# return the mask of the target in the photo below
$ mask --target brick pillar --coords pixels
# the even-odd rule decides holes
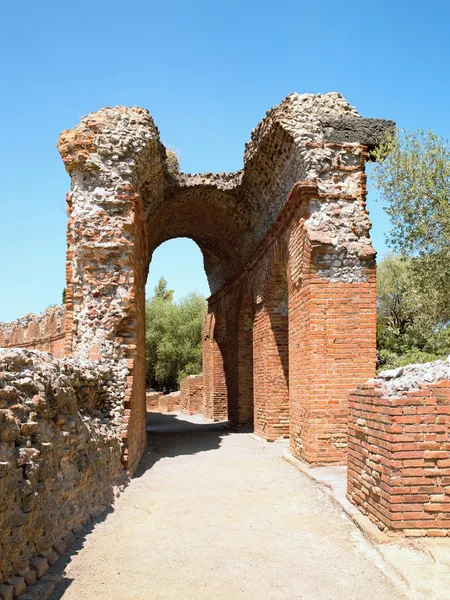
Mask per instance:
[[[314,274],[306,276],[301,287],[291,287],[289,298],[290,412],[291,418],[290,448],[293,454],[308,461],[323,463],[346,461],[348,407],[347,398],[349,391],[375,374],[376,352],[376,291],[374,271],[368,271],[368,281],[355,283],[331,282]]]
[[[248,293],[243,300],[240,309],[238,328],[237,374],[238,380],[237,403],[237,410],[236,423],[238,427],[252,427],[254,420],[253,387],[253,318],[252,298]]]
[[[255,413],[254,429],[256,434],[268,440],[272,441],[289,435],[289,373],[288,336],[287,291],[286,275],[281,266],[275,265],[267,295],[262,305],[257,308],[254,321],[253,342],[254,399]]]
[[[228,402],[226,381],[223,356],[217,338],[216,317],[210,308],[203,325],[203,342],[202,346],[203,362],[204,398],[203,414],[205,418],[214,421],[227,420],[227,406]]]

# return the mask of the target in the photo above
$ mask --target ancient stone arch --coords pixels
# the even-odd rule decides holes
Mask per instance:
[[[128,370],[124,404],[123,440],[125,465],[134,470],[145,444],[144,288],[152,253],[161,242],[177,237],[191,237],[200,247],[212,293],[204,329],[204,392],[206,416],[217,419],[228,413],[232,426],[250,424],[249,412],[259,373],[270,373],[270,353],[258,347],[258,337],[250,328],[245,336],[242,323],[251,323],[260,311],[270,316],[263,326],[271,328],[270,312],[276,316],[277,276],[272,270],[282,262],[285,275],[285,315],[288,329],[289,399],[288,422],[279,427],[280,435],[290,435],[292,453],[312,461],[338,461],[343,458],[346,440],[346,398],[348,391],[375,373],[375,254],[369,237],[370,223],[365,207],[366,193],[364,167],[368,154],[392,122],[362,118],[338,92],[324,95],[292,94],[271,110],[254,130],[245,149],[243,170],[233,173],[187,175],[174,169],[159,138],[158,130],[147,110],[135,107],[104,108],[83,118],[78,126],[62,133],[57,145],[72,182],[67,198],[69,219],[67,235],[66,354],[77,359],[115,359]],[[277,423],[274,378],[254,413],[258,422]],[[256,427],[259,434],[274,440],[276,428]]]

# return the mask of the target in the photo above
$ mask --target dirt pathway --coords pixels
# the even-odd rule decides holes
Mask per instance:
[[[150,445],[137,475],[116,503],[114,510],[86,536],[83,546],[69,561],[64,579],[51,596],[51,600],[201,600],[257,600],[388,600],[402,598],[377,566],[375,553],[356,528],[317,486],[280,458],[283,444],[266,444],[247,434],[230,432],[218,424],[206,424],[197,417],[152,414],[150,418]]]

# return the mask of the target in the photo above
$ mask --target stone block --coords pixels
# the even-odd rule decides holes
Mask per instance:
[[[25,581],[28,586],[32,585],[36,582],[37,578],[37,572],[33,569],[29,567],[27,567],[27,568],[21,571],[19,571],[19,575],[24,578]]]
[[[47,560],[49,565],[52,566],[57,562],[59,558],[59,554],[52,549],[42,552],[42,556]]]
[[[17,597],[25,591],[27,586],[24,578],[19,576],[13,576],[8,579],[8,583],[14,588],[14,596]]]
[[[34,585],[31,592],[36,600],[46,600],[50,597],[54,590],[56,586],[56,581],[51,580],[44,578]]]
[[[60,556],[64,555],[67,551],[68,547],[66,543],[62,540],[60,540],[54,544],[54,549]]]
[[[41,557],[34,557],[30,562],[30,567],[36,572],[37,576],[38,579],[42,577],[47,572],[49,567],[48,563],[46,559]]]
[[[0,584],[0,600],[14,600],[14,588],[12,585],[4,584]]]

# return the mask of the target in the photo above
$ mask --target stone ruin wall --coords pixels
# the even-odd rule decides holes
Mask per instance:
[[[168,413],[179,412],[180,408],[180,391],[170,393],[156,392],[146,392],[146,409],[147,413],[155,412],[158,413]]]
[[[156,391],[146,391],[146,412],[160,412],[160,400],[164,397],[164,393]],[[165,412],[165,411],[161,409],[161,412]]]
[[[0,545],[0,582],[23,590],[25,583],[33,583],[66,549],[74,532],[79,530],[89,519],[102,513],[113,501],[125,479],[122,461],[122,445],[120,429],[122,423],[125,371],[115,363],[106,361],[96,362],[54,358],[46,353],[22,349],[6,349],[0,351],[0,527],[2,533]]]
[[[369,380],[349,396],[348,498],[381,529],[413,536],[444,537],[450,535],[450,365],[448,361],[437,361],[433,363],[409,366],[382,372],[374,379]]]
[[[107,108],[83,118],[78,126],[62,133],[58,147],[72,182],[68,203],[66,306],[52,316],[27,318],[0,327],[0,345],[25,345],[62,355],[61,342],[65,342],[64,360],[26,350],[0,350],[0,414],[6,423],[1,441],[0,484],[12,499],[0,513],[8,538],[2,552],[1,576],[5,579],[12,573],[29,577],[71,531],[112,501],[116,484],[125,475],[119,459],[130,474],[137,466],[146,441],[144,290],[152,251],[167,238],[190,237],[200,246],[212,292],[203,329],[203,415],[213,421],[229,418],[232,427],[251,427],[267,441],[289,436],[293,455],[319,464],[346,460],[348,430],[351,465],[349,491],[352,500],[386,527],[398,521],[396,504],[404,506],[402,523],[410,525],[408,511],[433,514],[434,528],[429,517],[415,522],[410,531],[445,531],[448,432],[443,430],[448,388],[442,383],[405,394],[406,404],[386,404],[384,392],[363,383],[375,373],[376,331],[375,254],[371,244],[364,167],[369,151],[393,123],[361,117],[339,94],[290,96],[270,111],[253,132],[245,152],[243,169],[235,173],[192,175],[169,171],[157,128],[147,111],[134,107]],[[422,470],[417,483],[398,487],[399,460],[419,460],[423,465],[404,464],[404,478],[415,477],[408,469]],[[183,392],[158,401],[158,408],[191,410]],[[407,488],[428,510],[412,508],[402,488]],[[382,517],[372,511],[375,496],[387,499]],[[389,441],[376,433],[368,444],[371,429],[383,429],[390,420]],[[199,381],[183,382],[183,389],[198,388],[192,395],[198,405]],[[422,437],[435,436],[433,447],[419,447]],[[383,486],[377,484],[378,463],[392,473],[382,472]],[[349,414],[347,395],[357,384],[363,384],[351,399]],[[423,456],[402,456],[402,452],[423,452]],[[370,412],[370,425],[361,424]]]
[[[314,265],[317,287],[302,286],[303,271],[292,249],[286,283],[304,299],[307,312],[316,310],[323,329],[322,341],[333,336],[322,313],[329,294],[348,303],[333,317],[340,345],[345,337],[344,324],[353,325],[347,310],[358,315],[360,299],[362,315],[372,314],[375,299],[369,292],[351,304],[350,295],[374,284],[372,263],[374,255],[369,236],[370,223],[365,208],[365,186],[364,163],[369,149],[375,146],[391,122],[361,118],[339,93],[291,95],[270,111],[252,133],[244,155],[244,169],[235,173],[187,175],[169,169],[158,131],[147,111],[134,107],[105,108],[82,119],[78,126],[63,133],[57,145],[73,183],[67,198],[69,210],[67,268],[66,354],[75,358],[109,358],[118,361],[129,370],[125,404],[123,437],[125,465],[134,470],[145,444],[145,414],[143,314],[144,287],[152,251],[165,240],[183,236],[192,238],[201,248],[213,297],[243,273],[255,273],[255,290],[245,290],[252,314],[261,301],[261,277],[252,261],[275,224],[295,182],[304,181],[304,189],[313,189],[308,199],[301,199],[305,209],[304,242],[300,242],[306,264]],[[289,323],[296,319],[298,333],[303,325],[310,347],[321,344],[316,365],[310,367],[314,377],[325,362],[330,375],[340,382],[337,401],[330,387],[320,409],[325,417],[329,406],[341,405],[341,411],[332,425],[324,426],[325,431],[309,433],[316,408],[308,409],[314,395],[313,386],[327,383],[293,377],[290,388],[298,384],[297,398],[307,397],[299,409],[293,452],[308,457],[301,437],[311,435],[311,444],[318,448],[323,440],[322,459],[333,460],[338,446],[345,447],[342,418],[346,384],[351,375],[345,372],[351,345],[343,348],[343,360],[325,349],[326,343],[313,338],[312,329],[306,325],[304,309],[295,304],[294,295],[289,292]],[[204,336],[205,356],[205,415],[216,420],[225,413],[236,414],[237,366],[230,347],[239,343],[239,329],[219,313],[211,315],[209,332]],[[353,383],[370,374],[375,341],[372,321],[361,334],[363,344],[370,347],[366,370],[362,366]],[[268,391],[261,390],[261,429],[276,429]],[[267,310],[262,312],[256,328],[271,337]],[[278,399],[286,405],[286,391],[281,391]],[[282,423],[280,433],[287,436],[287,422]],[[311,293],[313,289],[318,295],[315,309]],[[306,364],[312,359],[307,356],[297,359]],[[237,415],[239,423],[251,417]],[[296,336],[293,326],[289,340]],[[271,349],[276,360],[277,348]]]
[[[7,348],[11,347],[33,349],[51,353],[55,356],[60,358],[64,356],[65,348],[65,306],[50,307],[44,312],[40,314],[30,314],[11,322],[4,323],[0,323],[0,348]]]

